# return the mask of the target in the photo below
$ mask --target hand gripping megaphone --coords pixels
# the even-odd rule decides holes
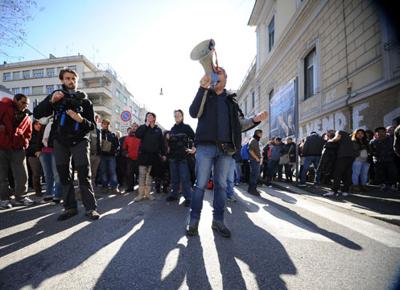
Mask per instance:
[[[199,61],[203,67],[206,74],[210,75],[211,79],[211,85],[213,86],[217,83],[219,79],[217,73],[218,63],[217,56],[215,50],[215,42],[212,38],[201,42],[192,49],[190,56],[192,60]],[[215,63],[214,65],[213,56],[215,53]]]

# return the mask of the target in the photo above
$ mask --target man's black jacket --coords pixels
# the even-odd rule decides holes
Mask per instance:
[[[190,107],[189,112],[192,118],[198,118],[198,125],[197,125],[195,141],[197,143],[214,143],[218,142],[217,137],[217,119],[218,111],[215,102],[211,102],[211,98],[216,98],[218,97],[213,90],[209,90],[203,103],[203,97],[207,89],[200,87]],[[240,150],[241,146],[241,132],[248,131],[256,126],[261,122],[254,123],[252,118],[245,118],[237,103],[236,94],[231,94],[227,92],[228,97],[226,103],[228,107],[231,132],[231,141],[234,145],[236,150]]]
[[[92,103],[84,92],[78,91],[74,94],[80,96],[80,106],[82,110],[81,114],[83,121],[75,131],[76,122],[68,116],[65,117],[65,122],[63,126],[60,125],[61,116],[57,112],[57,106],[60,101],[54,104],[50,102],[52,94],[48,95],[33,111],[34,118],[39,119],[43,117],[48,117],[54,113],[54,120],[51,131],[54,132],[54,139],[65,145],[74,145],[84,140],[89,140],[89,132],[95,128],[94,112]],[[64,91],[63,90],[65,96],[69,92]]]

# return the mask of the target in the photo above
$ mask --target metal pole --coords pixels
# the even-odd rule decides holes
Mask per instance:
[[[298,78],[297,76],[294,80],[295,102],[295,141],[296,147],[295,145],[296,159],[296,183],[300,182],[299,181],[299,152],[298,148],[299,138],[299,108],[298,89]]]

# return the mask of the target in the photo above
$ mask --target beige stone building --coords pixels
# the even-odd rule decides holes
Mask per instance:
[[[384,15],[374,5],[373,1],[365,0],[256,0],[248,24],[255,28],[257,36],[257,55],[248,72],[238,92],[239,104],[247,115],[264,109],[270,112],[271,118],[261,126],[267,137],[279,135],[295,135],[295,117],[298,110],[299,137],[303,137],[314,131],[322,133],[329,129],[350,131],[357,128],[372,129],[379,126],[386,126],[400,123],[400,49],[393,30]]]
[[[30,97],[30,110],[39,102],[45,98],[52,91],[61,87],[58,77],[59,72],[62,68],[67,67],[76,70],[80,76],[78,86],[82,91],[86,92],[93,103],[95,112],[99,114],[102,118],[111,118],[112,130],[119,130],[125,135],[126,129],[132,122],[142,123],[142,112],[144,107],[137,102],[127,88],[118,78],[113,69],[109,67],[103,68],[97,66],[90,62],[86,57],[82,55],[63,57],[55,57],[51,54],[48,59],[44,59],[12,63],[5,63],[0,66],[0,84],[11,90],[14,94],[19,93],[23,93]],[[124,123],[121,119],[121,112],[128,109],[132,114],[132,120]]]

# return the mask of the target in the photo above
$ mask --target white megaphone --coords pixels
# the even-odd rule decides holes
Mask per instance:
[[[202,42],[195,46],[191,52],[190,56],[192,60],[199,61],[203,67],[206,74],[210,75],[211,79],[211,85],[214,86],[218,82],[219,78],[217,74],[218,63],[217,58],[215,66],[213,60],[213,55],[215,52],[215,41],[212,39],[202,41]]]

